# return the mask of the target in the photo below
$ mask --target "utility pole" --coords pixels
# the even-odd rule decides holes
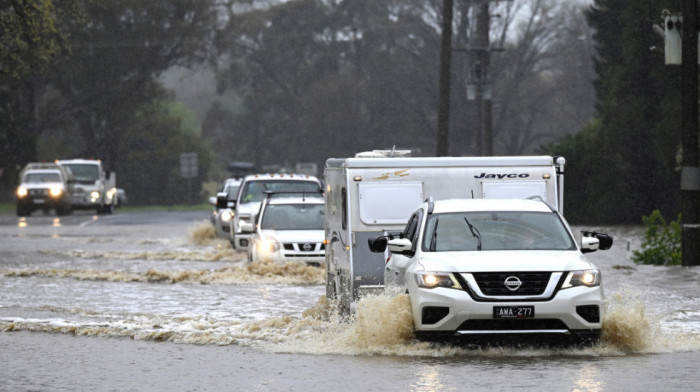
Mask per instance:
[[[468,51],[473,53],[468,88],[468,99],[475,101],[475,119],[477,147],[478,154],[482,156],[493,156],[492,116],[491,111],[491,86],[489,77],[490,57],[490,42],[489,38],[490,26],[490,0],[482,0],[475,6],[476,22],[473,42]]]
[[[450,82],[452,42],[453,0],[443,0],[442,21],[442,33],[441,44],[440,67],[439,92],[438,126],[437,133],[437,141],[436,156],[445,156],[449,155],[449,120],[450,98]]]
[[[681,182],[682,218],[682,266],[700,266],[700,167],[698,127],[698,25],[697,17],[698,0],[683,0],[682,45],[682,63],[681,67],[682,79],[682,163]]]

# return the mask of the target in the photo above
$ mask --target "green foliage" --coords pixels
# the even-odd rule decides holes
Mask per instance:
[[[130,205],[171,205],[192,202],[198,203],[203,197],[199,193],[203,175],[207,172],[211,163],[211,154],[204,146],[199,135],[188,128],[186,112],[181,110],[179,116],[173,115],[172,108],[179,105],[169,101],[156,101],[140,107],[127,124],[118,144],[120,160],[117,175],[119,186],[128,190]],[[200,177],[192,179],[185,179],[180,176],[179,155],[184,152],[197,152]]]
[[[5,169],[1,179],[7,189],[12,189],[17,177],[17,169],[32,160],[80,157],[101,158],[108,170],[116,171],[121,185],[130,181],[126,175],[132,168],[121,167],[128,157],[126,137],[136,137],[137,153],[147,145],[154,154],[163,152],[159,149],[168,143],[138,143],[138,139],[164,138],[163,132],[169,133],[179,145],[187,146],[188,151],[202,151],[202,169],[207,170],[209,155],[203,147],[196,118],[183,107],[172,100],[156,80],[160,74],[173,67],[200,64],[211,59],[216,52],[212,50],[211,41],[217,18],[217,7],[214,0],[143,1],[138,0],[99,1],[87,0],[0,0],[0,116],[4,120],[0,125],[0,168]],[[152,182],[158,185],[166,164],[178,166],[178,162],[158,157],[155,163],[146,164],[138,170],[139,180],[148,184],[148,178],[159,178]],[[171,110],[159,110],[151,128],[142,126],[144,121],[139,117],[152,102],[169,102]],[[165,188],[172,192],[166,196],[158,195],[158,199],[173,203],[188,195],[181,189]],[[178,181],[172,180],[173,186],[182,186]],[[138,196],[140,190],[128,189]]]
[[[52,0],[17,0],[0,2],[0,52],[0,76],[16,80],[21,79],[31,74],[41,74],[64,50],[64,42],[65,36],[56,28],[56,11]]]
[[[642,217],[646,229],[641,251],[634,251],[632,259],[636,264],[669,265],[681,265],[682,261],[682,250],[681,245],[682,241],[681,216],[679,215],[676,221],[666,222],[659,210],[654,210],[651,215]]]
[[[566,198],[566,210],[573,223],[633,223],[650,210],[658,209],[665,216],[676,214],[680,209],[679,174],[676,170],[676,157],[679,144],[680,114],[680,74],[678,68],[665,66],[663,56],[650,51],[649,47],[662,45],[662,41],[652,30],[652,23],[660,23],[662,10],[666,8],[676,11],[673,2],[658,0],[644,0],[629,2],[614,0],[595,0],[587,14],[589,23],[596,32],[595,37],[599,56],[595,66],[598,77],[595,83],[599,116],[594,129],[586,128],[577,137],[563,139],[558,144],[548,146],[545,151],[566,156],[568,160]],[[584,188],[575,189],[577,183],[583,184]]]

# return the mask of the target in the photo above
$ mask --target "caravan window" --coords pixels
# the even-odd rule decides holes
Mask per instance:
[[[359,183],[359,214],[361,222],[367,225],[392,224],[405,224],[410,216],[419,206],[423,200],[423,191],[421,182],[387,182],[383,183]]]

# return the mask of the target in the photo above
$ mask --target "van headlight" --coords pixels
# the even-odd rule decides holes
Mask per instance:
[[[562,290],[563,289],[580,286],[592,287],[599,286],[601,282],[601,272],[597,269],[592,269],[588,270],[575,271],[569,272],[562,286]]]
[[[449,288],[461,289],[461,286],[452,273],[442,272],[432,272],[421,271],[413,273],[419,287],[426,288],[446,287]]]
[[[26,187],[23,186],[19,186],[17,190],[17,196],[20,198],[22,198],[28,195],[28,191]]]
[[[233,215],[232,211],[227,209],[222,211],[220,216],[222,221],[227,223],[230,222],[233,217]]]

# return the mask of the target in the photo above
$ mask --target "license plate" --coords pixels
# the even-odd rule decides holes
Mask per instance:
[[[34,204],[42,204],[46,201],[43,199],[34,199]]]
[[[533,318],[535,314],[534,306],[493,306],[493,317],[502,319],[503,318]]]

